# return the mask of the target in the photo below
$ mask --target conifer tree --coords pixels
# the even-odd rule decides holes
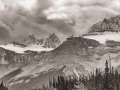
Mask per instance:
[[[105,65],[105,70],[104,81],[103,86],[103,90],[108,90],[109,88],[108,76],[109,72],[108,63],[107,59]]]

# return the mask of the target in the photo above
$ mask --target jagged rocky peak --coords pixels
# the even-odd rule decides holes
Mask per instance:
[[[36,38],[36,36],[32,34],[33,35],[29,35],[25,40],[24,38],[23,44],[28,46],[29,45],[34,44],[41,45],[45,48],[54,48],[58,47],[61,43],[60,39],[55,35],[57,34],[52,33],[54,34],[51,34],[48,38],[44,38],[40,39]]]
[[[35,35],[32,34],[30,35],[26,38],[23,40],[23,44],[28,45],[33,44],[38,42],[38,40],[35,36]]]
[[[57,34],[52,33],[54,34],[52,34],[45,40],[44,45],[45,49],[46,47],[50,48],[54,48],[58,47],[61,43],[60,39],[55,35]]]
[[[110,32],[119,32],[120,30],[120,16],[115,16],[117,17],[111,17],[110,19],[106,19],[106,18],[102,21],[99,22],[95,24],[91,27],[90,32],[107,32],[105,31]]]

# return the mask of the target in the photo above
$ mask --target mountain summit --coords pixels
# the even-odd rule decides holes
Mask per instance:
[[[28,37],[23,40],[23,44],[29,46],[27,45],[38,43],[38,39],[35,37],[36,36],[32,34],[28,36]]]

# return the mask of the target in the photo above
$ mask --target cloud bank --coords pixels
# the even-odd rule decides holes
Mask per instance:
[[[104,18],[108,18],[120,14],[120,0],[74,0],[0,0],[0,44],[1,44],[13,41],[20,41],[30,34],[35,34],[37,37],[42,38],[46,37],[47,36],[52,33],[56,33],[61,39],[61,40],[65,40],[66,37],[68,37],[73,34],[76,35],[80,35],[88,32],[90,27],[95,23],[96,23],[104,19]]]

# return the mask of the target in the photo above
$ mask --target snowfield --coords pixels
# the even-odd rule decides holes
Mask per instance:
[[[41,46],[43,45],[38,45],[36,44],[28,46],[24,48],[25,47],[21,47],[16,45],[10,44],[6,44],[8,45],[0,45],[0,47],[1,47],[8,50],[15,51],[17,53],[25,53],[23,52],[28,50],[41,52],[42,51],[50,51],[54,49],[52,48],[45,48]]]
[[[118,33],[105,33],[101,35],[93,35],[83,36],[84,38],[93,39],[100,42],[100,43],[105,44],[106,40],[109,40],[120,41],[120,32]]]

